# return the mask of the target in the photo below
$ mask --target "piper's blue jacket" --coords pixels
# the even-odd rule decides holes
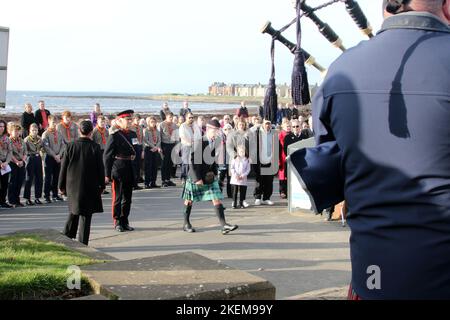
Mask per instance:
[[[357,294],[364,299],[426,299],[441,298],[450,299],[450,28],[435,16],[427,13],[410,12],[396,15],[385,20],[381,30],[376,37],[345,52],[331,67],[313,102],[314,131],[317,143],[335,142],[340,151],[339,175],[343,181],[335,181],[335,185],[342,185],[349,211],[348,220],[351,232],[352,285]],[[325,186],[322,193],[325,198],[328,191]]]

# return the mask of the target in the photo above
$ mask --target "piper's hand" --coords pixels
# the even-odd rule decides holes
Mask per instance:
[[[200,180],[195,183],[197,185],[204,185],[203,180]]]
[[[109,184],[110,182],[110,178],[109,177],[105,177],[105,184]]]

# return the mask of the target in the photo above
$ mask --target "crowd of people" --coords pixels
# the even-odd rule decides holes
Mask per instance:
[[[272,124],[258,115],[251,116],[244,101],[234,114],[208,119],[201,115],[195,116],[190,107],[186,100],[177,115],[173,113],[167,103],[163,104],[158,116],[152,115],[144,119],[138,114],[133,114],[131,129],[136,133],[137,139],[133,146],[137,155],[133,161],[134,190],[173,187],[177,185],[172,181],[177,177],[177,169],[180,168],[180,178],[184,183],[188,177],[190,157],[195,140],[205,135],[208,120],[217,120],[221,126],[216,136],[220,139],[219,151],[216,155],[219,185],[228,198],[233,198],[233,208],[247,208],[250,204],[246,201],[247,187],[247,175],[254,174],[256,181],[254,205],[272,205],[273,179],[277,172],[267,175],[261,175],[261,168],[270,166],[276,159],[279,164],[278,170],[280,197],[287,198],[287,177],[285,167],[285,161],[288,145],[311,136],[310,119],[300,116],[297,108],[280,106],[280,110],[296,110],[296,112],[284,112],[280,122]],[[34,112],[31,104],[27,103],[19,122],[7,122],[0,120],[0,163],[2,171],[0,190],[0,204],[2,208],[29,206],[64,200],[57,187],[61,162],[65,148],[69,143],[77,140],[79,136],[79,126],[74,120],[70,111],[63,111],[59,117],[46,109],[44,101],[38,101],[39,108]],[[90,120],[94,128],[92,138],[104,151],[109,135],[119,130],[115,120],[103,115],[100,105],[96,103],[90,115]],[[276,138],[279,152],[275,154],[274,144]],[[156,182],[160,171],[161,185]],[[257,154],[254,160],[249,154]],[[31,192],[34,185],[34,200]]]

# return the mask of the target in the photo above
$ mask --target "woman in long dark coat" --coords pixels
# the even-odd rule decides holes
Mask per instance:
[[[98,212],[103,212],[101,195],[105,187],[105,183],[104,168],[100,146],[91,139],[93,128],[91,121],[82,121],[79,128],[81,136],[77,141],[68,144],[62,160],[58,186],[62,193],[67,195],[68,199],[69,212],[69,216],[65,226],[64,233],[67,237],[72,238],[76,237],[79,221],[81,216],[81,221],[79,231],[79,241],[87,245],[89,240],[90,229],[92,214]]]

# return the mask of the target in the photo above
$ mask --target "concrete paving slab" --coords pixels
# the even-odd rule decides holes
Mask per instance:
[[[275,287],[269,282],[261,278],[225,265],[191,252],[182,253],[132,260],[107,263],[82,267],[82,271],[89,279],[94,288],[95,292],[111,299],[130,300],[245,300],[275,300]]]

